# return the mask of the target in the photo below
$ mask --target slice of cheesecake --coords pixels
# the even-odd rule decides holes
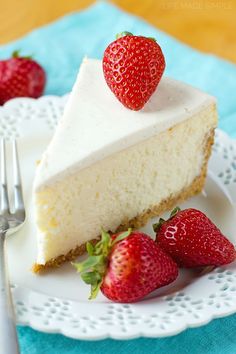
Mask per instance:
[[[35,273],[45,267],[56,266],[83,253],[87,242],[98,238],[102,227],[113,232],[117,230],[125,229],[129,226],[136,228],[143,226],[150,218],[163,212],[189,197],[201,191],[203,187],[217,120],[216,106],[214,98],[186,84],[164,77],[149,101],[141,111],[132,111],[124,107],[110,91],[104,80],[101,60],[84,59],[63,116],[59,122],[56,132],[37,169],[34,187],[34,194],[38,235],[38,251],[37,262],[34,268]]]

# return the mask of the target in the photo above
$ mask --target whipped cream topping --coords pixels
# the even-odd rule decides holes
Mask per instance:
[[[190,117],[207,106],[215,103],[215,98],[188,85],[169,78],[163,77],[155,92],[141,111],[132,111],[123,106],[109,89],[103,75],[102,62],[98,60],[85,58],[82,63],[74,86],[68,101],[63,115],[59,122],[55,133],[38,167],[35,182],[36,190],[66,175],[85,168],[113,154],[147,139],[165,130]]]

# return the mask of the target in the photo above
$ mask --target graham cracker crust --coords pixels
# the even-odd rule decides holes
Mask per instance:
[[[166,211],[170,210],[178,204],[191,197],[201,192],[204,186],[205,181],[207,172],[207,165],[211,152],[211,147],[214,142],[214,129],[212,129],[209,134],[206,144],[205,149],[205,156],[200,175],[194,179],[192,183],[188,186],[181,190],[178,194],[172,195],[168,198],[162,201],[158,204],[146,210],[141,214],[130,220],[124,220],[120,226],[118,227],[116,231],[123,231],[130,227],[136,229],[143,227],[148,221],[151,218],[159,215]],[[33,265],[32,270],[36,274],[49,269],[59,267],[62,263],[75,260],[79,256],[85,253],[86,249],[86,244],[83,244],[71,250],[66,254],[50,260],[43,265],[37,263]],[[99,240],[99,236],[98,238],[89,242],[95,243]]]

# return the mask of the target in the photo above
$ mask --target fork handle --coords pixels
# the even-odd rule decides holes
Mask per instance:
[[[5,232],[0,232],[0,290],[1,288],[0,297],[0,352],[6,354],[20,354],[19,347],[16,329],[14,312],[10,288],[7,268],[7,264],[5,248],[6,244],[6,236]]]

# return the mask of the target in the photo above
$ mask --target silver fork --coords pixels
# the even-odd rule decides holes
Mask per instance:
[[[1,290],[0,297],[0,352],[6,354],[15,354],[19,353],[19,346],[18,342],[15,322],[15,318],[9,282],[7,267],[6,251],[5,250],[6,238],[8,234],[16,232],[25,220],[25,210],[24,206],[21,182],[17,146],[15,139],[12,143],[13,159],[14,202],[14,210],[11,212],[8,196],[7,178],[6,169],[6,156],[5,141],[1,140],[1,153],[0,176],[1,174],[0,189],[1,193],[0,200],[0,286]]]

